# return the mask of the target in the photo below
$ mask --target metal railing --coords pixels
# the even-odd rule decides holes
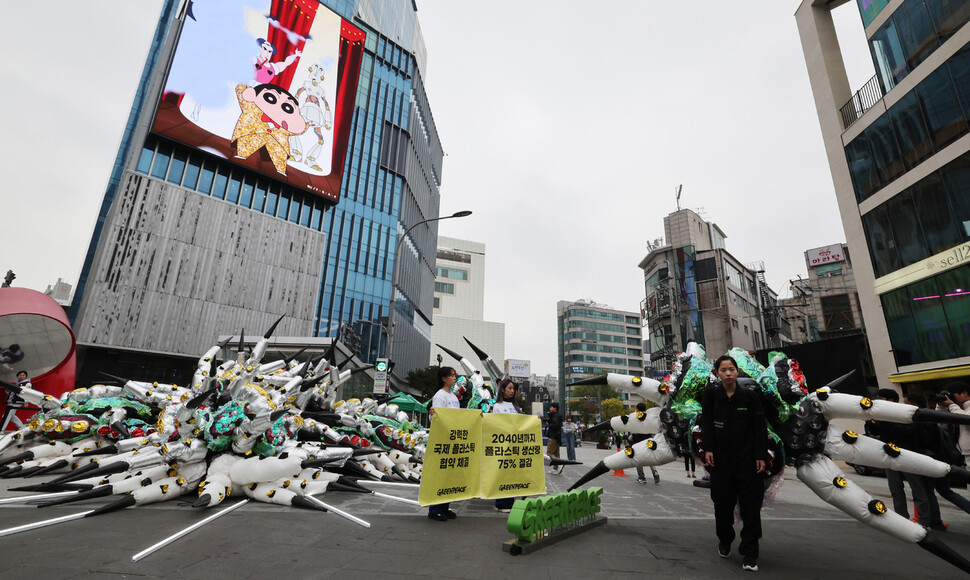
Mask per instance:
[[[867,111],[883,98],[884,94],[877,75],[874,75],[863,87],[859,89],[847,103],[841,107],[840,112],[843,124],[843,128],[847,129]]]

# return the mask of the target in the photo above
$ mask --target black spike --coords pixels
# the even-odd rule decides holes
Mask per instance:
[[[32,451],[26,451],[17,455],[1,460],[0,461],[0,465],[5,465],[16,462],[26,460],[32,459],[34,455]]]
[[[49,492],[74,491],[85,491],[90,489],[95,486],[88,484],[52,484],[49,482],[47,483],[13,488],[9,488],[9,491]]]
[[[337,481],[332,481],[327,483],[327,491],[338,491],[358,493],[374,493],[371,491],[358,485],[354,486],[346,485]]]
[[[340,415],[337,413],[321,411],[304,411],[300,413],[301,417],[311,419],[318,422],[333,426],[337,425],[340,421]]]
[[[852,370],[831,381],[825,386],[830,388],[830,389],[834,390],[834,387],[842,383],[843,382],[856,372],[856,369],[852,369]]]
[[[564,459],[555,458],[551,458],[550,463],[551,467],[567,465],[580,465],[584,463],[582,462]]]
[[[465,337],[462,337],[465,341],[473,350],[478,358],[484,362],[486,359],[490,358],[489,355],[475,345]]]
[[[0,474],[0,478],[5,479],[11,477],[19,477],[20,473],[24,471],[23,465],[16,465],[7,470]]]
[[[960,466],[951,465],[949,474],[953,483],[958,484],[965,484],[970,483],[970,470]]]
[[[244,332],[245,328],[241,329],[240,337],[238,345],[238,349],[237,352],[240,353],[244,353],[245,351],[244,336]]]
[[[39,504],[38,507],[47,507],[102,497],[108,496],[112,494],[112,485],[103,485],[87,491],[81,491],[74,495]]]
[[[68,466],[69,464],[68,459],[60,459],[49,465],[41,467],[36,471],[29,475],[23,474],[24,477],[32,477],[45,474]]]
[[[301,392],[303,392],[312,388],[317,384],[328,378],[327,374],[325,373],[315,377],[310,377],[303,379],[300,386],[298,390]]]
[[[570,491],[610,471],[603,461],[601,461],[575,483],[566,490]]]
[[[355,449],[352,454],[353,457],[360,457],[370,455],[378,454],[386,452],[383,448],[372,446],[371,447],[361,448]]]
[[[284,357],[284,367],[288,367],[290,363],[306,351],[308,347],[304,347],[295,353],[289,356]]]
[[[456,360],[461,361],[463,357],[455,352],[437,343],[435,344],[449,355]]]
[[[134,495],[126,495],[116,501],[101,507],[85,515],[84,517],[91,517],[99,515],[120,509],[123,509],[135,505],[136,501]]]
[[[275,411],[270,414],[270,421],[274,423],[280,418],[284,416],[288,413],[288,409],[281,409],[276,411]]]
[[[342,460],[343,458],[338,457],[336,458],[324,458],[310,459],[304,460],[301,464],[301,468],[304,469],[318,468],[333,462]]]
[[[87,474],[99,468],[97,461],[92,461],[92,462],[78,468],[67,474],[58,477],[47,483],[51,484],[59,484],[83,478]]]
[[[199,395],[190,400],[185,404],[187,408],[192,409],[197,409],[203,405],[207,399],[217,391],[217,387],[212,387]]]
[[[374,365],[365,365],[351,370],[351,376],[364,372],[373,368],[374,368]]]
[[[278,325],[283,319],[286,315],[281,315],[272,325],[263,336],[264,339],[269,339],[275,331]]]
[[[611,428],[611,420],[607,420],[597,424],[591,427],[586,428],[583,432],[585,433],[598,431],[599,430]]]
[[[73,454],[74,457],[79,457],[96,455],[109,454],[113,454],[118,453],[118,449],[116,445],[111,444],[80,453]]]
[[[348,475],[366,478],[373,480],[373,475],[352,461],[346,461],[344,465],[335,471],[344,475]]]
[[[79,475],[80,469],[75,471],[68,475],[75,476],[63,482],[74,481],[78,479],[101,476],[121,473],[131,468],[126,461],[118,461],[94,469],[86,472]]]
[[[197,500],[193,503],[193,507],[206,507],[210,504],[212,500],[212,496],[207,493],[202,494],[204,495],[199,496]]]
[[[22,392],[23,387],[20,385],[9,383],[0,379],[0,385],[6,389],[18,394]]]
[[[928,533],[924,538],[916,543],[922,548],[937,556],[967,573],[970,573],[970,562],[936,537]]]
[[[596,377],[592,377],[574,382],[567,386],[596,385],[603,385],[607,384],[607,375],[601,375]]]
[[[311,509],[325,512],[329,511],[326,508],[302,496],[297,495],[292,498],[291,503],[294,507],[301,507],[307,509]]]
[[[970,425],[970,415],[952,413],[945,411],[940,411],[924,408],[917,408],[912,418],[913,422],[938,422],[956,424]]]

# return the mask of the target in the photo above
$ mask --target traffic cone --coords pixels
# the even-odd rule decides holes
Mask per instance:
[[[622,468],[614,471],[611,475],[614,476],[623,476],[623,477],[627,476]]]

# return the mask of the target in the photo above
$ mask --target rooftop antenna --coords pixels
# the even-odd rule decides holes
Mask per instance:
[[[677,211],[681,210],[680,204],[680,200],[682,189],[682,184],[680,184],[675,188],[676,194],[676,199]]]

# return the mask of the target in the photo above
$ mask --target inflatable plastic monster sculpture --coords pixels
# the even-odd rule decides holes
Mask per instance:
[[[799,479],[821,498],[859,521],[904,541],[914,543],[969,573],[970,561],[955,552],[919,525],[895,513],[849,480],[833,460],[887,468],[937,478],[953,473],[968,476],[966,470],[896,446],[830,425],[832,419],[880,420],[908,424],[916,422],[963,422],[964,417],[892,402],[839,393],[833,389],[846,375],[810,393],[795,361],[778,352],[771,352],[768,367],[763,367],[744,350],[736,348],[728,352],[739,364],[739,388],[757,389],[762,398],[768,423],[769,477],[766,481],[767,492],[776,487],[785,465],[794,466]],[[689,453],[700,453],[703,449],[699,424],[701,394],[712,379],[712,365],[701,346],[690,342],[686,352],[678,355],[671,371],[662,382],[625,375],[611,374],[581,381],[573,384],[607,384],[616,389],[640,395],[657,405],[648,410],[614,418],[590,429],[610,427],[619,432],[657,435],[606,458],[570,487],[574,489],[609,471],[669,463]]]

